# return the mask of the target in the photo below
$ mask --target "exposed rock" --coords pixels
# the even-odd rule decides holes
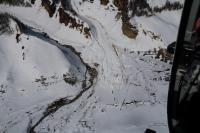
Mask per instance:
[[[6,13],[2,13],[2,15],[0,12],[0,35],[4,33],[8,33],[9,34],[13,33],[12,28],[11,30],[9,23],[10,25],[10,18],[9,20],[10,15]]]
[[[20,34],[16,34],[16,39],[17,43],[19,43],[21,39],[20,38]]]
[[[63,78],[65,82],[71,85],[75,85],[77,81],[77,78],[72,74],[66,73],[68,74],[63,74]]]
[[[46,82],[47,78],[43,76],[39,76],[41,77],[39,79],[35,79],[35,82],[39,82],[42,86],[48,86],[48,83]]]
[[[35,4],[35,1],[37,0],[31,0],[31,4]]]
[[[68,0],[61,0],[61,5],[64,10],[68,11],[74,15],[75,17],[77,14],[72,7],[70,1]]]
[[[65,11],[63,8],[59,8],[59,13],[60,17],[59,21],[60,19],[60,23],[64,23],[67,27],[70,23],[70,27],[69,25],[70,28],[75,28],[81,32],[82,34],[82,31],[87,39],[90,35],[91,37],[90,33],[90,29],[86,27],[85,28],[81,22],[81,24],[77,22],[75,18],[72,17],[66,12]]]
[[[162,40],[160,35],[159,34],[155,34],[154,32],[146,30],[143,29],[143,33],[144,35],[148,35],[151,39],[156,40],[160,40],[161,41]]]
[[[168,53],[166,49],[160,48],[157,53],[156,57],[154,58],[158,58],[156,59],[160,58],[161,55],[161,60],[165,61],[170,60],[174,59],[173,58],[173,54]]]
[[[41,3],[44,8],[46,9],[49,14],[50,18],[51,17],[54,15],[56,8],[56,6],[54,2],[52,3],[48,0],[42,0],[42,3]]]
[[[138,33],[138,32],[135,27],[134,27],[129,23],[124,22],[122,25],[122,30],[123,34],[132,39],[135,39],[137,37]]]
[[[85,27],[84,30],[84,36],[85,34],[86,38],[89,38],[91,36],[90,33],[90,29],[87,27]]]
[[[100,4],[103,5],[107,5],[109,2],[109,0],[100,0]]]
[[[74,30],[74,28],[79,31],[84,34],[86,38],[89,38],[91,36],[90,31],[90,29],[86,27],[84,27],[83,23],[79,21],[76,20],[75,17],[77,15],[76,13],[71,6],[70,2],[65,0],[53,0],[52,2],[49,0],[42,0],[42,1],[41,5],[45,8],[48,13],[50,17],[54,17],[52,16],[57,12],[56,7],[58,4],[59,6],[59,2],[61,3],[58,9],[59,15],[59,19],[60,23],[64,23],[66,25],[64,26],[69,26],[69,28],[73,28]],[[34,3],[35,1],[33,0],[30,2]]]
[[[123,34],[132,39],[135,39],[137,37],[138,33],[137,27],[132,25],[131,25],[130,21],[130,17],[128,15],[128,1],[126,0],[114,0],[113,2],[116,7],[118,7],[119,12],[120,11],[122,22],[122,30]]]

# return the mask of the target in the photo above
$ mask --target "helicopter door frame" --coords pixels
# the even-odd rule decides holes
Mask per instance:
[[[171,76],[169,87],[168,96],[167,110],[168,118],[168,124],[170,133],[175,133],[179,132],[175,128],[178,123],[177,122],[178,111],[180,96],[180,92],[181,90],[180,85],[182,81],[182,79],[185,73],[188,66],[188,65],[192,65],[185,59],[187,59],[185,56],[186,52],[192,52],[193,49],[194,51],[194,44],[192,41],[192,36],[194,23],[196,19],[197,14],[199,10],[200,1],[198,0],[185,0],[185,2],[183,10],[177,38],[176,47],[173,65],[172,67]]]

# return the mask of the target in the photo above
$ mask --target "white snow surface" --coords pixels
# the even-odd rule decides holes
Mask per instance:
[[[148,128],[155,130],[159,133],[168,133],[166,106],[168,87],[169,82],[166,79],[170,73],[171,65],[157,59],[150,55],[145,55],[146,51],[161,47],[164,48],[171,42],[176,40],[177,33],[182,10],[174,11],[164,11],[151,17],[133,17],[130,22],[136,22],[139,28],[139,34],[136,39],[130,39],[123,35],[121,28],[121,20],[116,20],[117,8],[109,6],[113,3],[111,2],[106,6],[102,6],[98,0],[94,0],[94,3],[86,2],[79,4],[80,0],[71,0],[71,4],[73,8],[78,14],[77,18],[84,22],[90,28],[92,37],[87,39],[78,31],[65,26],[59,23],[59,19],[55,16],[50,19],[44,8],[40,6],[40,0],[36,0],[36,4],[32,7],[17,7],[0,5],[0,13],[7,12],[14,16],[27,25],[36,28],[40,32],[44,32],[60,43],[73,46],[80,53],[83,60],[91,66],[96,68],[98,72],[98,77],[93,86],[74,102],[68,105],[63,106],[58,110],[44,119],[34,130],[39,133],[47,132],[64,133],[143,133]],[[85,66],[79,60],[72,62],[77,59],[65,54],[60,48],[39,37],[23,34],[20,36],[21,40],[18,44],[15,39],[17,31],[15,22],[11,21],[11,26],[15,32],[11,35],[0,35],[0,132],[13,133],[23,133],[27,132],[28,127],[35,124],[42,116],[44,111],[48,105],[57,99],[64,97],[74,97],[81,89],[81,83],[84,73],[79,71],[85,71]],[[66,83],[63,79],[63,74],[74,73],[78,78],[78,83],[73,86]],[[152,32],[156,35],[160,36],[160,39],[152,39],[151,34],[144,35],[143,30]],[[148,0],[148,2],[159,6],[163,2],[156,0]],[[35,81],[42,78],[46,78],[44,83]],[[95,67],[95,63],[100,64]]]

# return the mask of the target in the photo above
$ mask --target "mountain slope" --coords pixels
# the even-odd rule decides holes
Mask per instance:
[[[0,33],[0,62],[0,132],[27,132],[31,133],[36,132],[53,132],[82,133],[86,132],[109,133],[133,132],[138,133],[143,133],[147,127],[163,133],[168,132],[166,112],[166,104],[169,78],[171,66],[164,52],[163,59],[155,59],[159,51],[165,51],[166,45],[175,40],[182,10],[183,0],[150,0],[134,1],[130,0],[125,2],[121,0],[110,1],[106,0],[26,0],[24,2],[29,4],[20,4],[0,2]]]

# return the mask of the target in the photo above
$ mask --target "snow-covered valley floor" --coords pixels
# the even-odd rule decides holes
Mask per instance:
[[[121,30],[121,21],[117,21],[115,17],[117,13],[112,11],[101,5],[96,1],[92,3],[87,2],[79,5],[80,0],[74,0],[70,1],[73,8],[77,14],[77,18],[84,22],[86,26],[90,27],[91,37],[86,38],[77,31],[59,23],[57,16],[50,18],[44,8],[40,6],[40,0],[36,0],[36,4],[31,7],[19,7],[4,5],[0,5],[0,13],[9,13],[23,23],[23,33],[18,37],[20,25],[11,18],[10,27],[15,31],[11,35],[5,34],[0,34],[0,132],[4,133],[31,133],[35,132],[40,133],[109,133],[144,133],[147,128],[155,130],[159,133],[168,133],[166,106],[169,80],[171,67],[170,63],[155,59],[155,54],[152,48],[166,48],[167,43],[175,41],[181,14],[181,10],[171,12],[167,11],[151,17],[137,17],[133,18],[139,23],[139,36],[135,39],[130,39],[124,36]],[[152,39],[149,30],[162,37],[158,40]],[[148,31],[146,36],[143,31]],[[168,21],[173,18],[173,22]],[[171,22],[171,26],[166,24]]]

